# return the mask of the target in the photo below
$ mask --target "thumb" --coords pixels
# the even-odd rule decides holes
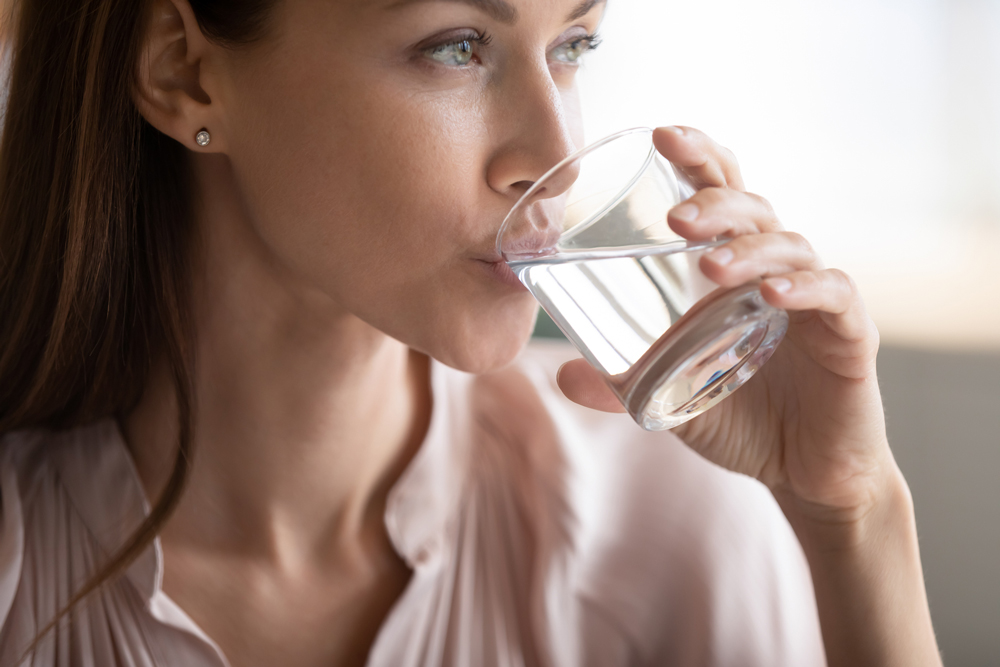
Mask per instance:
[[[602,375],[583,359],[576,359],[562,365],[557,373],[556,379],[558,385],[566,397],[576,403],[599,411],[620,413],[626,411],[619,400],[607,385]]]

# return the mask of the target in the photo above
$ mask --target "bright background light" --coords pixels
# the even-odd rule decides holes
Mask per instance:
[[[688,0],[611,0],[602,30],[604,43],[580,72],[588,137],[592,140],[627,126],[681,124],[700,128],[737,153],[749,189],[770,199],[787,227],[806,235],[830,265],[845,269],[857,280],[885,342],[940,348],[1000,349],[1000,280],[995,259],[1000,243],[1000,0]]]

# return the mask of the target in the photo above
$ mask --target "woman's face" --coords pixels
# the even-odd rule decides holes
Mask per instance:
[[[604,4],[577,0],[284,0],[276,5],[266,38],[251,47],[227,52],[221,97],[228,151],[251,223],[275,261],[327,294],[338,306],[393,337],[452,366],[479,372],[511,361],[531,332],[536,306],[530,295],[504,272],[494,249],[497,231],[507,211],[532,182],[582,143],[574,77],[581,56],[598,24]]]

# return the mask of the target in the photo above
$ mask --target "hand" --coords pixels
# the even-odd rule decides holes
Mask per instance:
[[[686,128],[660,128],[653,134],[656,148],[689,176],[699,191],[669,212],[668,223],[681,236],[698,242],[724,236],[733,240],[703,256],[700,266],[706,275],[721,286],[732,287],[762,277],[761,294],[767,302],[790,312],[788,335],[769,361],[747,384],[717,406],[674,430],[688,445],[718,465],[761,479],[781,501],[823,521],[848,521],[869,511],[881,496],[891,492],[899,477],[886,440],[882,405],[875,372],[878,334],[851,279],[840,270],[826,268],[804,237],[783,230],[769,203],[759,196],[745,192],[739,168],[731,153],[697,130]],[[558,381],[566,396],[582,404],[600,410],[621,411],[622,407],[595,369],[579,359],[561,368]]]

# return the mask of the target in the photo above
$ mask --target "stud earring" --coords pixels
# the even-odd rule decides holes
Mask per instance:
[[[211,139],[209,132],[204,128],[197,133],[195,137],[195,141],[199,146],[204,147],[210,143]]]

